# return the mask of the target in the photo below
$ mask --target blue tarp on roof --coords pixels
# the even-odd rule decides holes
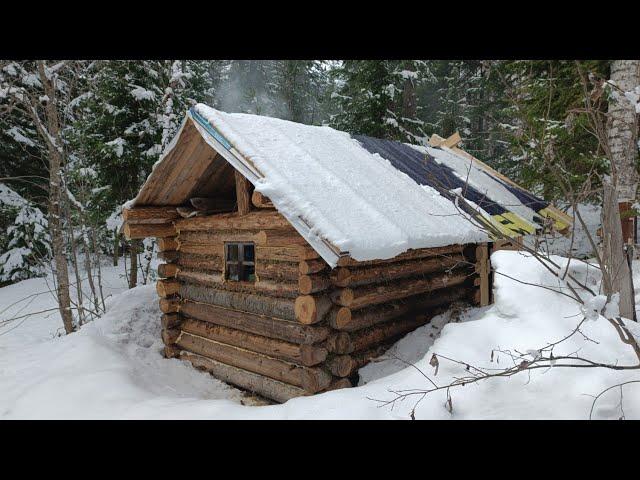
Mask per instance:
[[[354,135],[355,139],[359,141],[363,147],[372,153],[376,153],[390,162],[394,167],[407,175],[420,185],[427,185],[442,193],[458,188],[462,188],[462,196],[476,204],[490,215],[499,215],[509,211],[463,181],[446,165],[436,162],[434,158],[424,154],[406,144],[394,141],[379,139],[362,135]]]

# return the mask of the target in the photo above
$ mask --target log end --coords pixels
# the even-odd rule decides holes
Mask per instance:
[[[158,280],[156,287],[157,292],[160,297],[165,298],[178,293],[180,285],[178,281],[172,280]]]
[[[170,344],[172,345],[165,345],[163,352],[166,359],[167,358],[176,358],[180,357],[181,349],[174,344]]]
[[[311,293],[312,293],[313,288],[313,284],[312,279],[309,275],[304,275],[299,277],[298,282],[299,290],[303,295],[307,295]]]
[[[350,379],[346,378],[339,378],[341,379],[334,380],[331,384],[325,391],[329,391],[341,389],[346,388],[351,388],[353,385]]]
[[[181,330],[177,328],[171,328],[167,329],[163,329],[161,334],[164,345],[174,345],[177,341],[181,333]]]
[[[304,295],[296,298],[294,308],[296,319],[304,324],[313,324],[321,321],[328,308],[324,308],[326,302],[311,295]]]
[[[161,325],[163,329],[168,329],[175,328],[179,327],[182,323],[182,317],[177,313],[169,313],[167,314],[163,314],[161,318]]]
[[[357,364],[350,355],[339,355],[332,358],[327,364],[331,372],[335,375],[339,377],[346,377],[350,376],[357,367]]]
[[[174,263],[169,263],[163,264],[158,265],[158,274],[160,277],[169,278],[175,277],[178,271],[178,266]]]
[[[317,368],[304,369],[301,376],[302,378],[302,388],[309,393],[316,393],[329,387],[333,379],[332,375],[324,370]]]
[[[345,287],[349,285],[352,276],[351,272],[348,268],[342,267],[337,267],[331,274],[331,279],[334,285],[341,287]]]
[[[327,342],[327,347],[331,353],[343,354],[350,353],[352,350],[351,338],[349,334],[345,332],[337,332],[330,336]]]
[[[336,314],[335,321],[335,328],[342,329],[349,325],[352,319],[352,314],[351,310],[347,307],[340,307]]]
[[[353,302],[355,297],[353,289],[349,288],[343,288],[336,291],[332,294],[334,302],[341,306],[345,307],[349,307]]]
[[[308,366],[312,366],[317,365],[325,361],[327,357],[328,353],[327,349],[321,347],[310,345],[301,345],[300,350],[301,360],[303,365]]]
[[[179,310],[179,301],[166,298],[161,298],[159,301],[159,307],[162,312],[166,314],[173,313],[177,313]]]

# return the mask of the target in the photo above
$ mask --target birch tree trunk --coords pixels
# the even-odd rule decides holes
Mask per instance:
[[[59,309],[67,335],[75,330],[73,322],[69,286],[69,275],[61,216],[62,186],[61,170],[62,164],[62,146],[60,126],[56,104],[56,92],[52,80],[47,77],[44,62],[38,60],[38,77],[44,88],[45,94],[48,98],[45,110],[46,126],[42,126],[48,151],[49,167],[49,224],[57,285],[57,294]],[[39,127],[39,119],[34,119]]]
[[[633,243],[635,222],[633,216],[628,213],[636,197],[638,182],[637,162],[638,158],[638,117],[635,110],[635,105],[623,93],[632,92],[640,83],[640,60],[617,60],[612,62],[610,80],[614,87],[613,95],[609,102],[608,115],[608,145],[610,152],[610,156],[613,181],[618,193],[618,201],[622,219],[622,234],[624,243]]]
[[[633,281],[628,259],[628,253],[625,249],[625,243],[633,243],[635,221],[628,213],[635,198],[638,184],[637,157],[637,135],[638,123],[634,105],[623,93],[633,91],[640,82],[640,60],[618,60],[612,62],[610,82],[614,85],[614,92],[609,102],[607,130],[607,142],[611,167],[611,178],[604,181],[603,210],[603,254],[604,268],[603,283],[605,292],[609,298],[616,293],[620,293],[620,316],[635,320],[635,307]]]

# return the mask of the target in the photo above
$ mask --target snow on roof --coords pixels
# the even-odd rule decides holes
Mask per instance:
[[[487,241],[487,235],[462,216],[453,203],[428,186],[421,186],[378,154],[370,152],[348,134],[328,127],[310,126],[273,118],[254,115],[222,112],[201,104],[194,107],[195,112],[207,121],[230,147],[261,173],[253,182],[257,190],[270,198],[276,208],[297,228],[300,218],[310,228],[306,231],[298,230],[333,267],[338,257],[323,253],[320,243],[323,238],[338,250],[360,261],[391,258],[411,249]]]

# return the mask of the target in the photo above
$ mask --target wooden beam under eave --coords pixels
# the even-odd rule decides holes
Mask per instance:
[[[237,205],[239,215],[245,215],[250,212],[251,204],[251,200],[250,183],[241,173],[236,170],[235,173],[236,195]]]

